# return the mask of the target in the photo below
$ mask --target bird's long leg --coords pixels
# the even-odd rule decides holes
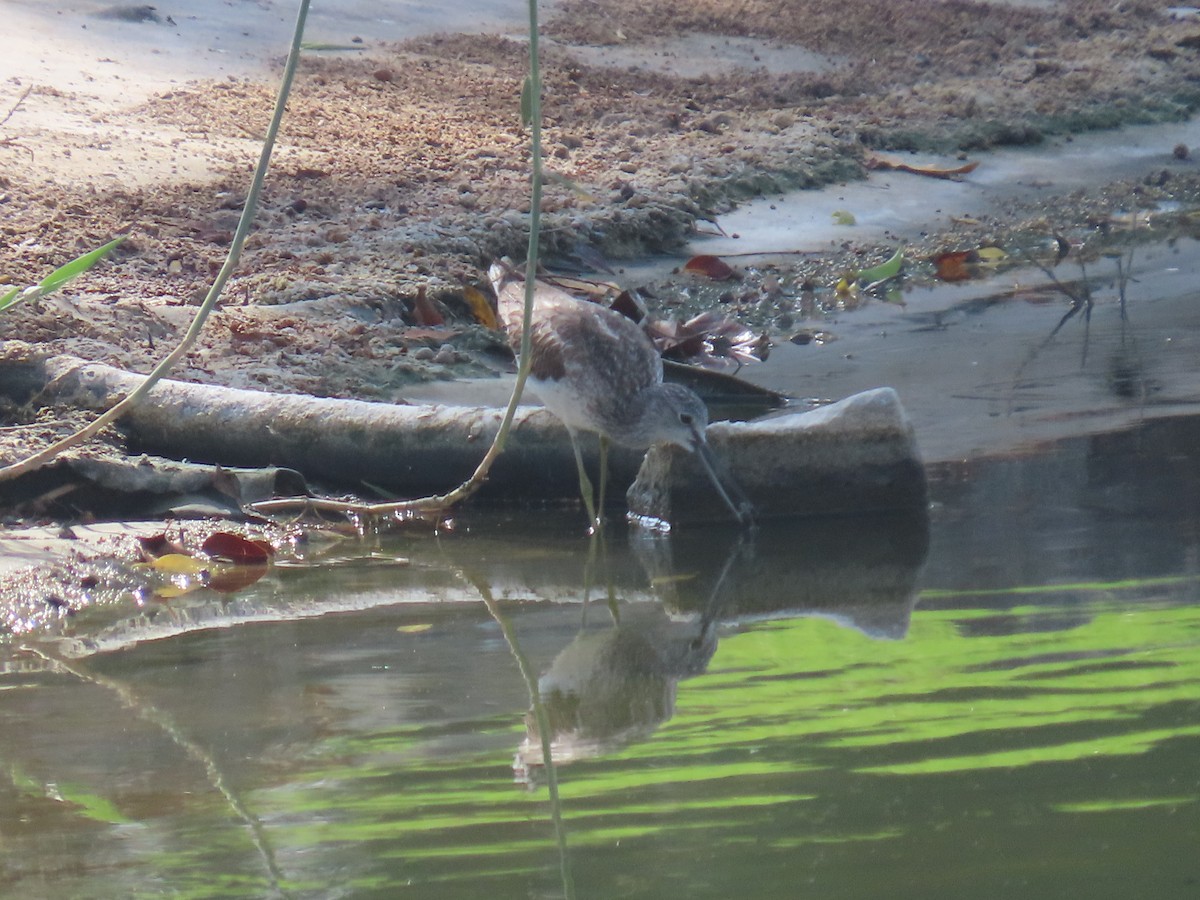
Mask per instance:
[[[599,441],[600,485],[598,497],[598,509],[599,517],[595,520],[594,533],[599,535],[601,542],[601,558],[606,581],[608,607],[614,623],[619,623],[619,608],[617,602],[611,567],[608,562],[607,547],[604,531],[605,500],[608,477],[608,455],[610,442],[607,436],[600,434]]]
[[[591,599],[591,591],[593,584],[593,578],[595,570],[596,554],[598,543],[598,534],[593,531],[589,536],[589,546],[584,568],[584,588],[580,628],[582,632],[587,626],[588,611]]]
[[[567,429],[570,439],[577,466],[581,496],[587,512],[589,521],[589,528],[593,528],[596,521],[595,498],[593,485],[587,474],[575,429]]]
[[[597,509],[598,517],[593,524],[602,533],[605,510],[606,494],[608,477],[608,456],[610,441],[606,435],[600,433],[599,438],[599,485]]]

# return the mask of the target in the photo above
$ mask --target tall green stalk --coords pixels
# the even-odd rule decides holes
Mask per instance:
[[[517,378],[496,435],[490,447],[470,477],[448,493],[414,500],[371,504],[301,500],[302,504],[310,508],[341,512],[350,515],[376,518],[422,510],[441,511],[469,498],[482,486],[493,463],[503,450],[530,371],[531,361],[530,344],[534,295],[539,254],[543,179],[541,117],[541,82],[537,0],[529,0],[529,72],[521,95],[521,117],[529,124],[531,135],[530,229],[527,248],[524,306]],[[291,501],[269,501],[255,506],[262,512],[278,511],[293,505]]]

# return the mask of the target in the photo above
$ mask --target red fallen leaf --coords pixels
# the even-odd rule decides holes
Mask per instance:
[[[950,180],[956,180],[960,177],[974,171],[979,165],[978,161],[971,162],[961,166],[948,168],[935,166],[915,165],[881,155],[875,154],[866,159],[865,164],[868,169],[892,170]]]
[[[413,317],[417,325],[424,326],[440,326],[445,324],[444,318],[434,302],[428,299],[424,285],[418,287],[418,293],[413,306]]]
[[[217,569],[211,572],[205,586],[222,593],[233,593],[254,583],[263,577],[270,568],[266,562],[252,564],[236,565]]]
[[[683,267],[684,271],[704,275],[715,281],[733,280],[736,276],[735,270],[718,257],[711,255],[697,255],[690,259]]]
[[[937,277],[944,281],[951,282],[967,280],[974,276],[970,265],[973,261],[971,251],[954,251],[940,254],[933,259],[936,271]]]
[[[273,550],[268,542],[249,539],[236,533],[215,532],[204,541],[201,548],[206,555],[212,558],[230,561],[238,565],[259,565],[266,564],[273,554]]]

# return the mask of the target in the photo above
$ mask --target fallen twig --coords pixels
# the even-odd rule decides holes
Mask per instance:
[[[29,85],[19,97],[0,121],[0,127],[3,127],[15,113],[31,93],[34,85]]]

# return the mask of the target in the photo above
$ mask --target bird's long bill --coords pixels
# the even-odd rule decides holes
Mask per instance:
[[[697,435],[698,439],[694,444],[694,450],[711,480],[717,492],[740,525],[753,525],[754,507],[744,492],[734,479],[728,469],[716,455],[701,435]]]

